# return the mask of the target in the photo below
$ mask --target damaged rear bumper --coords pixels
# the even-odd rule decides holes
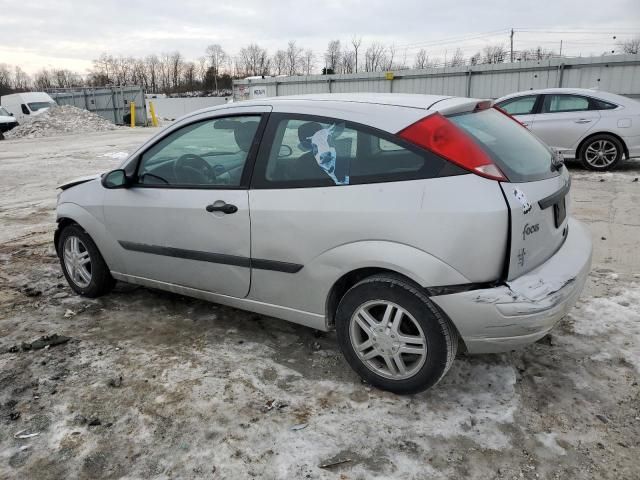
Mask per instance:
[[[566,240],[560,249],[543,264],[525,275],[498,287],[440,296],[435,296],[431,298],[447,315],[456,326],[470,353],[488,353],[505,351],[534,342],[545,335],[575,304],[585,284],[591,265],[592,247],[591,234],[584,225],[574,219],[569,219],[569,228]]]

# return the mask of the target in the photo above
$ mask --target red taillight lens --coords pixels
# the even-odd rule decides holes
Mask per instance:
[[[506,181],[506,178],[487,153],[471,138],[463,131],[437,112],[405,128],[398,133],[400,137],[414,144],[429,150],[463,168],[481,176],[500,181]]]

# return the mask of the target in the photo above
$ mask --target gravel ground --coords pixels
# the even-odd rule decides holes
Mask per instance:
[[[52,244],[56,186],[63,181],[113,168],[132,149],[156,131],[150,128],[109,132],[0,142],[0,377],[0,478],[204,478],[421,479],[425,478],[530,479],[639,479],[640,463],[640,213],[640,162],[629,162],[613,174],[593,174],[573,165],[573,213],[590,226],[594,240],[594,266],[582,300],[552,334],[523,350],[501,355],[459,356],[446,378],[432,391],[403,398],[363,385],[342,359],[333,336],[285,322],[158,291],[123,285],[107,296],[93,301],[74,296],[63,280]],[[53,333],[61,336],[33,342]]]

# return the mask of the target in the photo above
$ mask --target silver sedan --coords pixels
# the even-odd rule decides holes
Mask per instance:
[[[612,169],[624,158],[640,157],[640,102],[630,98],[596,90],[568,88],[551,88],[515,93],[498,99],[495,105],[512,115],[552,148],[562,153],[566,158],[579,159],[587,169],[602,171]]]

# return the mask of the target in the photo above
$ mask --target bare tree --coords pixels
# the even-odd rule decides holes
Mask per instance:
[[[14,72],[13,83],[13,88],[16,90],[27,90],[29,86],[30,80],[29,76],[18,66],[15,66]]]
[[[480,52],[478,52],[476,53],[470,57],[469,61],[470,65],[477,65],[481,63],[482,61],[482,56]]]
[[[384,69],[387,70],[393,70],[394,66],[394,61],[396,53],[396,49],[395,45],[392,45],[386,49],[388,54],[385,56]]]
[[[339,40],[333,40],[328,43],[327,49],[325,53],[325,68],[334,72],[337,70],[340,61],[341,53],[341,45]]]
[[[618,48],[622,50],[626,54],[640,54],[640,36],[634,38],[617,44]]]
[[[449,64],[452,67],[462,66],[465,64],[465,60],[463,51],[459,48],[457,48]]]
[[[273,56],[271,60],[271,64],[274,75],[283,75],[286,70],[287,66],[287,53],[283,50],[277,50]]]
[[[268,75],[270,64],[267,51],[256,44],[251,44],[241,49],[238,60],[239,64],[239,70],[246,76],[251,76]]]
[[[202,56],[198,58],[198,59],[196,75],[200,83],[204,86],[206,78],[207,68],[207,57],[203,56]]]
[[[365,53],[365,71],[369,72],[373,72],[377,71],[382,68],[384,63],[385,57],[385,47],[381,44],[374,42],[367,49]]]
[[[43,90],[52,88],[54,86],[51,74],[48,70],[44,69],[35,74],[34,81],[34,86],[36,90]]]
[[[286,64],[287,70],[289,75],[295,75],[299,73],[303,59],[302,52],[302,48],[297,47],[295,41],[290,41],[287,48],[286,55]]]
[[[483,63],[491,64],[500,63],[504,63],[506,56],[506,51],[502,45],[488,45],[483,48]]]
[[[172,86],[175,90],[178,87],[181,75],[184,62],[181,53],[176,51],[171,54],[170,59],[170,73],[172,81]]]
[[[313,70],[315,60],[315,56],[312,50],[311,49],[307,49],[304,54],[304,59],[303,57],[304,65],[304,71],[306,75],[310,75]]]
[[[425,49],[423,48],[421,49],[420,49],[416,55],[414,62],[414,68],[417,69],[424,69],[428,67],[429,65],[429,58],[427,53]]]
[[[358,38],[354,35],[351,40],[351,43],[353,47],[354,51],[355,74],[356,73],[358,72],[358,51],[361,45],[362,41],[362,37]]]
[[[153,93],[158,93],[158,79],[159,75],[160,61],[157,55],[153,54],[146,57],[145,61],[150,88]]]
[[[347,74],[354,73],[355,65],[355,52],[351,51],[347,51],[342,54],[340,61],[340,73]]]
[[[214,78],[215,90],[218,91],[218,84],[217,80],[222,68],[226,63],[228,56],[226,52],[222,48],[219,44],[210,44],[206,49],[206,55],[209,60],[209,64],[213,70]]]

